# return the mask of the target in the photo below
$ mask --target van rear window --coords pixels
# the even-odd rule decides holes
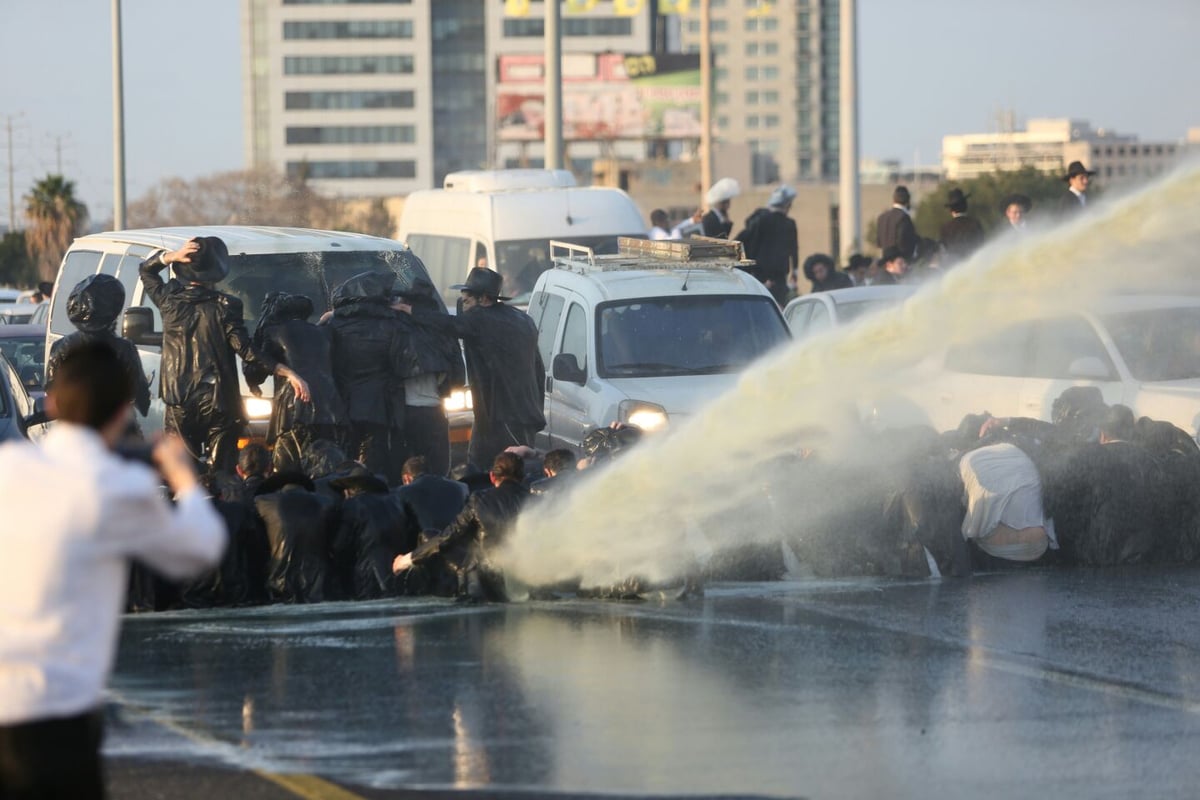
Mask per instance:
[[[50,323],[51,331],[56,334],[66,335],[74,331],[74,327],[67,317],[66,310],[67,299],[73,287],[85,278],[97,272],[102,254],[96,251],[76,250],[68,253],[63,262],[53,298]]]

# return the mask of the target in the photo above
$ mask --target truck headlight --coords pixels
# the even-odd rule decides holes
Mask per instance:
[[[463,389],[461,390],[454,390],[443,402],[444,411],[448,413],[462,412],[473,409],[473,401],[470,389]]]
[[[247,418],[251,420],[264,420],[270,418],[273,406],[271,399],[254,397],[244,398],[244,407]]]
[[[652,432],[668,426],[668,414],[664,408],[656,404],[632,400],[625,400],[619,405],[619,421],[627,424],[636,426],[646,432]]]

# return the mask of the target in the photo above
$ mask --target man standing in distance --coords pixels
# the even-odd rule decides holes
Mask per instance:
[[[535,434],[545,427],[544,404],[545,369],[537,344],[538,330],[528,315],[503,303],[510,298],[500,296],[502,278],[499,273],[483,268],[473,268],[464,284],[452,286],[462,292],[462,312],[452,316],[400,304],[393,308],[412,314],[416,324],[445,332],[462,339],[473,402],[474,422],[469,448],[469,461],[475,465],[490,465],[497,454],[514,445],[533,446]]]
[[[911,217],[910,206],[911,200],[909,190],[904,186],[897,186],[894,191],[892,208],[877,217],[877,244],[881,252],[895,246],[906,260],[913,260],[919,240]]]
[[[1068,185],[1067,191],[1060,198],[1058,210],[1062,215],[1068,215],[1086,207],[1088,201],[1087,194],[1091,177],[1095,172],[1086,169],[1080,161],[1070,162],[1067,173],[1064,178]]]
[[[165,430],[180,434],[196,458],[207,462],[212,470],[233,473],[237,462],[237,440],[246,425],[236,356],[288,381],[301,401],[309,401],[308,385],[289,367],[276,363],[255,349],[245,325],[241,300],[216,290],[215,284],[225,278],[229,270],[227,246],[219,237],[196,237],[175,251],[160,250],[141,263],[138,270],[147,294],[162,313],[163,329],[160,394],[165,403]],[[173,265],[177,277],[166,283],[159,273],[167,265]]]

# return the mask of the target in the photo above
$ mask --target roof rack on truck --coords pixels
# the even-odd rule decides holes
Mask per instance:
[[[597,255],[592,248],[561,241],[549,241],[551,258],[556,268],[582,273],[597,271],[638,270],[679,270],[743,268],[754,265],[754,261],[746,258],[743,245],[740,241],[695,236],[685,240],[653,240],[625,237],[618,238],[618,253],[613,255]]]

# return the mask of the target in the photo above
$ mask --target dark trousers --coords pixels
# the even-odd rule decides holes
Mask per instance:
[[[472,465],[483,471],[490,470],[496,456],[510,446],[521,445],[533,447],[535,435],[540,428],[528,426],[498,423],[488,428],[482,428],[478,425],[472,430],[468,453],[468,459]]]
[[[90,800],[104,798],[105,792],[100,750],[103,728],[102,713],[95,711],[71,717],[48,719],[8,726],[0,726],[0,798],[7,800],[46,800],[53,798],[76,800]]]
[[[204,403],[183,406],[166,405],[164,425],[167,432],[177,433],[183,439],[194,457],[215,472],[233,473],[237,465],[238,453],[238,439],[244,432],[244,426],[222,411]]]
[[[409,456],[424,456],[427,463],[427,472],[445,477],[450,469],[449,426],[443,409],[439,406],[406,406],[405,431]]]

